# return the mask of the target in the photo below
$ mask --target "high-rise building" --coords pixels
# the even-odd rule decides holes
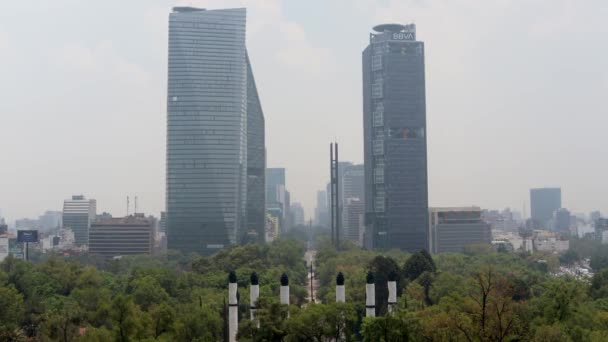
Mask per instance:
[[[303,225],[306,223],[305,220],[305,214],[304,209],[301,203],[296,202],[292,204],[291,205],[290,211],[293,218],[293,224],[296,225]]]
[[[416,40],[416,30],[414,25],[385,24],[374,27],[375,33],[370,33],[370,42],[363,52],[364,149],[366,225],[366,246],[377,248],[397,248],[413,252],[428,248],[428,217],[427,162],[424,49],[424,43]]]
[[[63,229],[70,229],[74,234],[75,245],[87,245],[89,238],[89,231],[91,223],[96,219],[96,200],[92,199],[87,199],[82,195],[74,195],[71,199],[65,200],[63,206],[62,225]]]
[[[8,226],[4,223],[4,219],[0,217],[0,262],[2,262],[9,254],[9,247]]]
[[[433,253],[454,252],[462,252],[467,245],[478,244],[486,244],[490,245],[492,241],[492,234],[491,225],[482,219],[482,212],[480,208],[476,207],[471,207],[467,208],[432,208],[429,210],[430,214],[430,244],[429,248]]]
[[[119,256],[145,254],[151,254],[153,245],[153,221],[141,214],[135,214],[122,218],[109,218],[98,220],[91,225],[89,243],[89,253],[95,255],[100,255],[109,258]]]
[[[341,220],[341,233],[345,238],[359,244],[359,233],[360,227],[359,216],[361,213],[360,206],[364,206],[364,165],[360,164],[354,164],[350,163],[342,168],[344,169],[339,169],[341,178],[339,178],[340,186],[340,205],[342,217]]]
[[[344,170],[339,170],[343,174],[340,180],[341,184],[340,193],[342,199],[343,204],[348,198],[358,198],[363,201],[364,195],[364,165],[360,164],[351,164],[344,167]]]
[[[265,242],[266,211],[265,192],[266,153],[265,146],[265,125],[264,116],[253,73],[248,57],[247,60],[247,157],[247,229],[249,234],[256,236],[258,242]]]
[[[329,226],[329,214],[328,201],[327,192],[323,190],[319,190],[321,191],[317,191],[317,202],[315,210],[315,216],[314,220],[316,225],[325,226]]]
[[[266,175],[266,204],[267,212],[272,212],[272,216],[278,219],[279,232],[286,231],[288,227],[289,215],[288,191],[286,189],[286,177],[284,168],[267,168],[265,173]]]
[[[284,168],[266,168],[266,205],[269,207],[281,207],[282,210],[285,211],[284,205],[285,205],[286,177]]]
[[[350,197],[345,200],[343,207],[344,219],[342,222],[342,234],[345,240],[348,240],[358,245],[362,245],[364,225],[364,204],[361,199],[354,197]]]
[[[572,221],[571,213],[565,208],[561,208],[554,212],[553,227],[554,231],[564,234],[568,235],[571,233],[570,229]]]
[[[256,199],[263,198],[264,180],[263,170],[265,165],[264,146],[264,120],[246,49],[246,8],[209,10],[190,7],[175,7],[169,17],[169,45],[167,145],[167,208],[168,249],[176,249],[186,253],[193,252],[208,254],[226,246],[240,242],[247,234],[249,229],[260,229],[259,204]],[[248,222],[247,214],[251,214],[251,226]]]
[[[590,221],[593,223],[599,219],[600,217],[601,219],[601,212],[596,210],[597,211],[592,211],[590,214]]]
[[[551,222],[555,212],[562,207],[561,196],[561,188],[539,188],[530,190],[531,217],[534,222],[539,228],[550,229],[551,225]]]

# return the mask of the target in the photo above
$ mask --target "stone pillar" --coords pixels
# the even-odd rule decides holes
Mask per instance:
[[[339,272],[336,279],[336,302],[343,303],[345,302],[345,287],[344,282],[345,280],[343,274]]]
[[[366,289],[366,317],[375,317],[375,290],[374,277],[372,273],[368,272],[367,276]]]
[[[257,274],[253,271],[250,278],[251,282],[250,287],[250,319],[253,320],[255,319],[256,304],[259,297],[259,280]],[[259,320],[257,323],[258,329],[259,327]]]
[[[388,314],[393,313],[395,305],[397,304],[397,288],[396,275],[394,272],[390,272],[388,276]]]
[[[234,272],[230,272],[229,277],[229,301],[228,299],[229,307],[229,332],[228,337],[230,342],[236,342],[237,333],[238,329],[238,310],[237,287],[238,287],[236,274]]]
[[[288,306],[290,301],[289,283],[287,274],[283,273],[280,279],[281,283],[280,292],[280,303]],[[287,317],[289,317],[289,312],[287,312]]]
[[[282,304],[289,305],[289,295],[290,297],[289,290],[289,283],[288,276],[284,273],[283,273],[280,279],[281,283],[280,292],[280,303]]]

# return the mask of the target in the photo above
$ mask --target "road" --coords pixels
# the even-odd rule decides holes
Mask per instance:
[[[316,298],[316,294],[318,290],[319,286],[319,281],[315,278],[314,269],[315,266],[314,263],[316,255],[316,250],[308,249],[305,254],[305,258],[308,269],[307,286],[307,301],[310,302],[313,297],[316,303],[322,302]],[[312,288],[315,296],[312,296],[311,291],[311,280],[312,282]],[[310,271],[310,266],[313,265],[313,272]]]

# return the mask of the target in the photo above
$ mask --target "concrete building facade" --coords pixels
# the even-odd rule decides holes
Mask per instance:
[[[429,220],[430,224],[429,229],[430,242],[429,249],[434,253],[439,253],[450,252],[461,253],[466,246],[476,244],[486,244],[490,245],[492,242],[492,232],[491,225],[482,219],[482,212],[480,208],[476,207],[457,207],[453,208],[432,208],[429,210],[430,216]]]
[[[89,238],[89,231],[91,224],[96,219],[96,200],[92,199],[87,199],[82,195],[74,195],[70,200],[64,200],[62,216],[62,228],[72,230],[74,234],[75,244],[78,246],[87,245]]]
[[[94,255],[100,255],[106,258],[110,258],[120,256],[145,254],[148,255],[152,253],[154,231],[153,222],[142,214],[137,214],[122,218],[115,218],[103,219],[95,222],[91,225],[89,243],[89,254]]]

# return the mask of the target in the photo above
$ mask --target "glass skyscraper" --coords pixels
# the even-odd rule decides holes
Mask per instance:
[[[423,249],[428,249],[428,210],[427,163],[425,84],[424,57],[424,43],[416,40],[416,30],[414,25],[385,24],[374,27],[375,32],[370,34],[370,43],[363,52],[364,147],[365,175],[366,246],[374,248],[397,248],[413,252]]]
[[[241,242],[251,228],[263,232],[264,218],[263,211],[248,209],[248,198],[264,198],[264,176],[265,161],[263,116],[246,50],[246,9],[207,10],[189,7],[175,7],[169,17],[169,29],[167,151],[166,211],[167,215],[168,247],[185,253],[194,252],[208,254],[226,246]]]
[[[561,188],[538,188],[536,189],[530,189],[531,217],[537,226],[538,228],[551,229],[551,221],[556,211],[562,207],[561,198]]]

